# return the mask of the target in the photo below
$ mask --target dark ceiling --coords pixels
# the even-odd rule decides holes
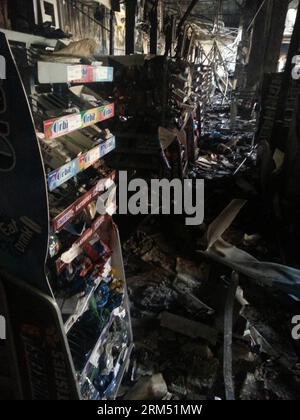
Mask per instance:
[[[198,0],[198,2],[194,9],[191,16],[195,19],[199,19],[199,24],[200,21],[210,23],[214,23],[216,17],[220,6],[220,0]],[[221,0],[221,7],[224,24],[228,27],[238,27],[240,22],[241,11],[242,5],[245,2],[242,0]],[[167,7],[175,11],[181,11],[181,15],[187,9],[191,2],[191,0],[164,0]]]

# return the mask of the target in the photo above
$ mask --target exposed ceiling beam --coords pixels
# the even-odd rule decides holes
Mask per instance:
[[[178,26],[177,32],[178,36],[181,31],[183,26],[186,21],[197,4],[199,0],[192,0],[185,13],[181,19],[178,25]]]

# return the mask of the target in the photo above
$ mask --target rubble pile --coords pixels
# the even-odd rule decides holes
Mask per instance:
[[[296,268],[286,267],[270,206],[260,193],[260,150],[255,144],[254,136],[256,121],[237,118],[233,127],[229,107],[217,100],[206,113],[206,126],[199,145],[200,153],[188,177],[205,179],[205,222],[199,227],[187,227],[179,216],[147,218],[124,245],[125,262],[129,289],[136,347],[134,361],[119,397],[128,396],[132,399],[183,400],[294,400],[300,397],[300,345],[292,336],[292,320],[294,315],[300,313],[300,271]]]
[[[120,394],[121,398],[151,400],[190,400],[225,399],[223,368],[224,315],[230,283],[230,270],[214,264],[198,252],[187,258],[186,243],[192,241],[191,248],[197,249],[199,243],[187,228],[181,229],[177,219],[180,240],[175,240],[163,232],[171,232],[172,218],[162,218],[141,226],[124,246],[125,260],[131,304],[131,311],[136,349],[131,368]],[[295,349],[288,326],[294,309],[288,297],[241,278],[234,304],[232,356],[233,360],[233,377],[236,399],[245,400],[298,399],[300,394],[299,349]],[[244,235],[232,228],[226,232],[227,237],[249,250],[257,249],[257,253],[261,255],[265,252],[266,244],[259,235]]]
[[[254,135],[256,124],[256,120],[244,120],[238,117],[232,123],[231,119],[229,107],[219,106],[218,101],[205,113],[205,128],[199,144],[200,153],[190,173],[190,178],[200,178],[210,180],[231,177],[255,167],[257,162],[257,147],[254,143]]]

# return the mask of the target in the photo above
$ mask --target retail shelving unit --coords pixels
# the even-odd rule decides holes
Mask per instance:
[[[133,56],[101,57],[97,58],[107,65],[113,66],[116,70],[116,75],[110,95],[117,97],[117,113],[120,118],[116,122],[114,128],[118,147],[116,152],[110,155],[109,159],[118,169],[139,170],[145,174],[154,174],[159,177],[182,178],[187,175],[189,164],[195,161],[195,135],[194,122],[197,106],[198,95],[193,93],[192,65],[188,62],[163,56],[154,56],[132,55]]]
[[[0,33],[1,54],[5,57],[8,77],[1,82],[1,97],[0,122],[5,131],[1,132],[0,161],[0,191],[5,198],[0,204],[0,312],[7,321],[9,336],[0,349],[0,390],[10,390],[9,397],[39,400],[80,399],[92,400],[115,399],[130,360],[133,342],[127,290],[119,234],[111,216],[109,191],[113,191],[117,173],[107,167],[102,159],[115,148],[115,138],[103,124],[114,116],[114,104],[104,99],[86,87],[86,83],[107,83],[113,81],[113,68],[95,64],[87,65],[38,61],[31,63],[31,78],[36,82],[27,96],[5,34]],[[103,200],[104,193],[108,199],[107,214],[97,214],[97,200]],[[4,369],[8,354],[11,359],[9,372]]]

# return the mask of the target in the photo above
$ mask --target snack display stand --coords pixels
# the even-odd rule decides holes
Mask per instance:
[[[7,38],[0,32],[1,53],[6,61],[8,79],[0,81],[1,101],[0,118],[2,127],[0,153],[0,190],[4,198],[0,205],[0,314],[5,316],[8,338],[0,344],[0,391],[6,389],[10,397],[32,400],[96,400],[115,399],[130,360],[133,343],[128,297],[119,234],[110,214],[97,213],[97,201],[114,183],[118,174],[106,165],[102,158],[115,149],[115,136],[102,124],[114,116],[114,104],[100,97],[83,85],[91,82],[108,83],[113,80],[113,68],[103,67],[99,63],[90,65],[66,64],[51,62],[36,62],[31,65],[34,88],[26,91]]]

